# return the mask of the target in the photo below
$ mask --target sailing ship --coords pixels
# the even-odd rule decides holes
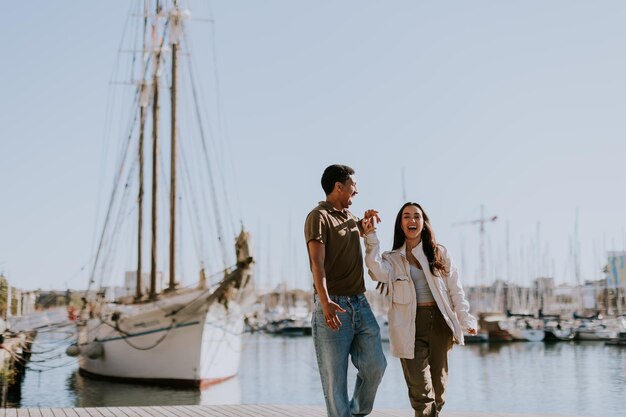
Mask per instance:
[[[188,58],[189,71],[188,88],[195,88],[186,25],[190,12],[181,9],[179,1],[145,0],[133,15],[143,17],[143,44],[141,50],[133,52],[132,62],[137,63],[137,79],[132,110],[130,131],[124,136],[125,142],[90,276],[90,289],[99,275],[101,284],[111,278],[113,267],[109,266],[122,252],[128,263],[128,252],[133,250],[136,264],[134,293],[114,302],[106,300],[106,291],[88,291],[77,324],[77,341],[66,353],[78,357],[80,373],[86,376],[139,383],[203,387],[232,377],[238,373],[244,328],[243,303],[252,298],[251,269],[253,261],[248,234],[243,228],[235,240],[235,256],[230,256],[224,245],[224,232],[219,222],[222,217],[217,197],[218,181],[214,178],[224,167],[211,168],[206,126],[199,120],[195,130],[185,128],[178,122],[180,63],[182,55]],[[166,251],[157,239],[159,227],[163,228],[163,221],[158,217],[160,188],[164,188],[161,156],[170,151],[168,218],[169,234],[168,261],[160,261],[169,268],[167,288],[159,292],[159,254]],[[179,205],[184,203],[190,215],[188,230],[193,234],[200,280],[197,285],[185,287],[176,279],[189,254],[180,249],[179,234],[181,230]],[[150,284],[146,291],[143,281],[143,249],[144,153],[152,152],[151,208]],[[160,143],[161,86],[170,83],[169,120],[171,141],[168,148]],[[207,278],[206,265],[221,257],[207,243],[202,233],[212,219],[217,223],[213,235],[222,252],[222,264],[213,283]],[[124,247],[117,233],[125,226],[136,234],[134,250]],[[194,169],[178,169],[178,161],[188,162],[194,157],[199,159]],[[196,131],[200,144],[193,148],[182,139],[191,140],[191,131]],[[195,190],[192,179],[204,178],[210,186]],[[200,116],[198,94],[192,91],[194,114]],[[151,121],[152,144],[146,147],[148,130]],[[136,190],[136,205],[129,211],[132,201],[132,189]],[[207,187],[210,191],[213,204],[207,203]],[[136,214],[137,224],[130,220],[129,213]],[[179,182],[184,186],[186,193],[179,192]],[[211,207],[201,209],[203,202]]]

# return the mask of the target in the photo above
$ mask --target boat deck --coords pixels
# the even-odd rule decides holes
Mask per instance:
[[[0,417],[158,417],[162,416],[167,417],[326,417],[326,411],[324,407],[318,406],[259,405],[240,405],[206,406],[196,405],[192,406],[130,407],[65,408],[44,408],[0,409]],[[443,413],[443,417],[574,417],[572,416],[559,416],[552,414],[516,414],[448,411]],[[413,417],[413,410],[405,410],[380,409],[372,412],[371,417]]]

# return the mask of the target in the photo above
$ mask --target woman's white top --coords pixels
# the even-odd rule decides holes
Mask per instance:
[[[434,302],[435,300],[431,291],[425,275],[422,269],[418,268],[414,265],[410,265],[410,275],[413,282],[416,290],[417,302],[418,304],[423,303]]]

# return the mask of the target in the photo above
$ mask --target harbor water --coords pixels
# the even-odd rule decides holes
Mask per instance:
[[[558,414],[562,415],[618,417],[626,415],[626,348],[606,345],[602,342],[516,342],[455,346],[450,356],[450,376],[446,410]],[[133,385],[92,380],[78,375],[76,361],[62,354],[69,339],[53,332],[39,334],[34,350],[42,353],[34,354],[18,393],[14,393],[9,405],[15,407],[73,407],[128,406],[259,403],[280,404],[323,405],[323,399],[311,337],[277,337],[261,333],[246,335],[240,373],[237,377],[202,391]],[[410,408],[399,360],[390,356],[389,345],[384,343],[388,366],[374,406],[382,408]],[[352,367],[350,381],[354,381],[355,371]]]

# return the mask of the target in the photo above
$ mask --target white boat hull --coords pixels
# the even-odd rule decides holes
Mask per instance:
[[[472,334],[465,333],[464,336],[464,342],[467,343],[484,343],[489,341],[489,334],[485,332],[479,332],[477,333],[472,335]]]
[[[202,305],[194,312],[185,311],[185,305],[198,296],[198,292],[171,297],[163,301],[135,306],[106,306],[108,311],[103,311],[104,322],[97,318],[91,319],[79,328],[79,364],[81,372],[87,375],[112,379],[123,379],[135,382],[199,386],[206,386],[229,378],[237,374],[240,362],[241,338],[244,328],[243,318],[237,304],[230,302],[227,310],[222,304],[215,302],[208,308]],[[115,311],[120,312],[119,331],[115,328],[110,316]],[[175,314],[170,313],[179,309]]]
[[[594,340],[598,341],[609,340],[616,337],[617,333],[618,332],[610,330],[604,329],[588,329],[584,330],[577,330],[577,338],[580,340]]]
[[[545,333],[544,330],[538,329],[510,329],[509,331],[515,340],[526,341],[534,342],[543,341],[545,337]]]

